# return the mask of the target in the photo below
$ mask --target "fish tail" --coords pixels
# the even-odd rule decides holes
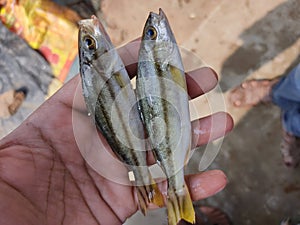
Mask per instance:
[[[168,200],[167,204],[168,216],[168,224],[171,225],[177,225],[180,220],[182,219],[186,221],[187,222],[194,224],[195,222],[195,214],[192,202],[190,195],[186,186],[185,186],[183,191],[179,193],[173,190],[168,190]]]
[[[164,198],[156,183],[153,180],[153,182],[150,186],[151,189],[150,194],[151,192],[150,198],[150,202],[160,207],[164,206]]]
[[[163,196],[158,187],[156,183],[152,183],[151,185],[139,186],[137,186],[137,195],[139,203],[140,208],[143,214],[146,215],[148,203],[152,203],[160,207],[164,206],[164,200]]]

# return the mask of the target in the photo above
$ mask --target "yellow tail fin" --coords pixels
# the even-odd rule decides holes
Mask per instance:
[[[195,213],[191,198],[189,193],[186,187],[185,187],[183,192],[179,193],[176,193],[176,192],[172,190],[168,190],[168,200],[167,204],[168,216],[168,224],[171,225],[177,225],[178,222],[182,219],[186,221],[187,222],[194,224],[195,222]]]
[[[137,194],[140,208],[143,214],[146,215],[146,214],[148,203],[152,203],[160,207],[162,207],[164,204],[164,200],[163,196],[157,186],[156,183],[152,183],[151,185],[139,186],[135,187],[137,188]]]
[[[151,194],[152,194],[150,200],[150,202],[155,204],[156,205],[160,207],[163,207],[164,205],[164,198],[162,194],[156,184],[157,183],[152,183],[151,188],[152,189]]]

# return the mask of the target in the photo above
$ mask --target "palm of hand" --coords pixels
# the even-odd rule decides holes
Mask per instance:
[[[72,112],[74,92],[79,82],[78,76],[67,84],[56,94],[47,101],[13,132],[0,141],[0,224],[31,224],[35,225],[46,224],[121,224],[138,209],[135,193],[135,189],[131,186],[121,185],[107,179],[95,172],[85,161],[80,153],[74,137],[72,123]],[[186,180],[191,192],[191,196],[195,200],[207,197],[222,189],[225,185],[226,179],[222,171],[211,171],[200,174],[188,176]],[[213,138],[217,138],[232,128],[232,122],[229,116],[223,113],[214,116],[218,119],[227,124],[225,130],[210,130],[209,117],[201,121],[203,129],[207,129],[208,133],[204,134],[200,144],[206,143],[211,133]],[[82,119],[89,119],[86,115],[83,102],[75,110]],[[125,168],[117,168],[117,173],[124,173]],[[216,81],[212,81],[211,87],[215,85]],[[212,77],[206,70],[207,76]]]
[[[55,96],[45,104],[34,114],[14,132],[7,137],[2,141],[1,162],[1,171],[2,185],[1,199],[12,203],[5,207],[3,213],[13,212],[15,214],[10,218],[11,222],[5,220],[3,224],[74,224],[74,220],[79,224],[98,224],[99,220],[104,223],[119,224],[129,215],[133,213],[136,209],[132,188],[128,186],[119,185],[101,177],[88,166],[82,158],[78,149],[72,131],[71,116],[72,106],[56,100],[58,100]],[[35,123],[40,123],[40,121],[46,121],[41,125]],[[48,112],[53,112],[50,118]],[[118,204],[122,204],[121,208]]]

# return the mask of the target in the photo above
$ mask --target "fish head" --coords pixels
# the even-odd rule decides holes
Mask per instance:
[[[110,39],[103,26],[96,16],[92,16],[91,19],[86,19],[79,21],[79,51],[81,62],[82,63],[90,63],[90,64],[100,56],[106,53],[108,51],[106,50],[110,48],[111,43]]]
[[[152,12],[151,11],[146,22],[143,33],[143,40],[153,41],[170,42],[176,43],[175,39],[166,16],[162,9],[159,9],[159,14]]]
[[[182,68],[182,64],[179,59],[180,57],[178,47],[176,42],[175,37],[172,31],[166,15],[165,14],[162,9],[159,9],[159,13],[150,12],[150,13],[144,27],[140,52],[139,60],[149,62],[155,62],[155,64],[160,64],[162,68],[166,67],[168,65],[172,65],[179,68]]]
[[[79,21],[79,28],[78,41],[79,55],[80,73],[82,80],[83,94],[86,101],[89,114],[93,117],[95,113],[95,107],[97,100],[99,92],[100,94],[101,89],[104,84],[103,77],[105,77],[106,73],[105,71],[110,71],[113,63],[112,62],[111,57],[109,57],[110,53],[113,48],[111,41],[103,26],[96,16],[92,16],[91,19],[86,19]]]

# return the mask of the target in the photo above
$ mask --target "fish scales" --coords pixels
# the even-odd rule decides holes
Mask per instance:
[[[147,166],[144,140],[144,130],[136,104],[136,99],[135,94],[131,86],[130,79],[121,59],[120,58],[109,37],[101,23],[94,15],[91,19],[81,20],[79,23],[79,48],[80,70],[82,81],[83,94],[89,114],[95,123],[97,127],[109,144],[113,151],[121,161],[125,163],[129,170],[133,171],[140,207],[144,214],[149,203],[152,202],[160,206],[163,204],[163,198],[160,192],[152,178]],[[132,131],[139,135],[135,135]]]

